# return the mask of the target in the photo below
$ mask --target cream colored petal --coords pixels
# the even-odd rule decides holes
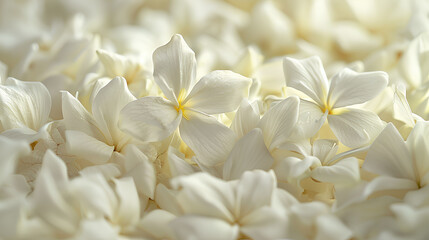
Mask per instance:
[[[199,162],[207,166],[213,166],[225,161],[235,142],[236,138],[232,130],[219,122],[213,117],[209,116],[189,110],[186,111],[186,118],[183,118],[179,128],[181,137],[186,144],[191,148],[198,158]]]
[[[114,180],[116,193],[117,193],[119,201],[119,205],[116,213],[117,215],[116,217],[119,224],[120,224],[124,227],[128,226],[132,226],[137,223],[140,218],[140,203],[139,198],[136,187],[132,178],[128,177]]]
[[[170,223],[170,227],[171,227],[174,233],[175,239],[182,240],[196,239],[215,240],[221,239],[228,240],[235,240],[239,235],[239,227],[236,225],[230,225],[230,223],[224,221],[219,219],[201,216],[185,215],[174,220]]]
[[[290,58],[286,57],[283,62],[283,65],[286,82],[286,86],[294,88],[304,93],[315,101],[319,106],[323,106],[327,95],[328,87],[328,81],[321,61],[319,57],[312,57],[300,60]]]
[[[139,224],[142,229],[159,239],[171,238],[172,236],[172,232],[170,226],[169,228],[169,223],[175,219],[176,219],[176,216],[169,212],[160,209],[156,209],[150,212],[141,219]]]
[[[177,112],[174,106],[170,101],[160,97],[144,97],[130,103],[125,106],[120,113],[121,116],[120,125],[121,130],[143,141],[152,142],[160,141],[171,135],[177,128],[181,120],[182,116],[181,112]]]
[[[25,82],[12,78],[8,78],[4,85],[0,85],[0,120],[4,130],[15,128],[27,127],[33,130],[38,131],[48,120],[51,109],[51,98],[48,90],[41,82]]]
[[[155,188],[156,184],[156,173],[154,167],[145,154],[141,151],[134,145],[128,145],[126,149],[124,154],[126,159],[125,159],[127,167],[126,172],[124,176],[132,177],[135,183],[138,192],[150,198],[154,199]]]
[[[251,79],[242,76],[234,72],[223,70],[218,70],[210,73],[205,76],[199,81],[196,84],[183,103],[185,106],[208,114],[216,114],[230,112],[236,110],[243,98],[248,96]]]
[[[183,176],[172,179],[171,183],[174,189],[179,190],[179,193],[175,196],[185,214],[190,214],[216,218],[229,222],[234,222],[234,217],[231,211],[234,206],[234,194],[232,186],[229,183],[214,177],[206,173],[197,173],[187,176]]]
[[[194,52],[188,46],[181,35],[177,34],[176,33],[166,45],[160,47],[153,52],[154,72],[154,77],[155,81],[169,100],[175,103],[182,89],[188,90],[195,80],[196,68],[196,61]]]
[[[99,141],[93,137],[89,136],[82,132],[73,130],[68,130],[65,132],[66,140],[66,148],[68,154],[77,156],[87,160],[95,164],[102,164],[107,162],[111,157],[114,150],[114,146],[110,146],[103,142]]]
[[[68,180],[66,167],[63,161],[59,158],[50,150],[48,150],[43,159],[43,165],[36,180],[34,192],[31,195],[34,206],[35,213],[50,225],[52,226],[61,232],[70,234],[75,232],[77,226],[75,225],[78,218],[78,216],[73,207],[69,205],[68,200],[62,193],[65,189]]]
[[[265,145],[263,138],[262,131],[258,128],[251,131],[239,140],[235,145],[224,164],[223,171],[223,179],[230,180],[235,179],[239,179],[244,172],[249,170],[260,169],[265,170],[269,170],[272,165],[274,161]]]
[[[412,180],[416,180],[414,169],[412,162],[412,154],[406,145],[400,134],[396,129],[393,124],[389,123],[386,127],[375,140],[368,151],[365,161],[362,167],[364,170],[381,175]]]
[[[264,206],[252,212],[248,215],[239,221],[241,225],[240,231],[253,239],[282,239],[287,237],[288,231],[288,219],[286,213],[277,209],[270,207]]]
[[[429,138],[428,140],[429,132],[429,123],[425,121],[418,121],[408,137],[406,143],[407,147],[410,151],[413,157],[413,161],[415,162],[416,174],[416,179],[422,183],[423,183],[424,178],[429,172]],[[424,179],[427,181],[428,179]]]
[[[258,127],[262,129],[263,134],[265,143],[269,150],[276,148],[290,138],[290,135],[293,131],[296,123],[298,119],[298,115],[299,97],[293,96],[285,99],[269,109],[262,118],[258,126]]]
[[[381,132],[385,125],[375,113],[369,111],[351,108],[342,109],[340,113],[334,115],[329,113],[328,118],[328,122],[333,132],[340,142],[349,147],[354,148],[360,147],[368,144]]]
[[[100,141],[107,141],[103,134],[98,127],[94,119],[91,115],[76,98],[68,92],[64,91],[62,93],[62,112],[65,125],[66,129],[80,131],[86,133],[86,134],[99,140]]]
[[[350,185],[356,183],[360,180],[360,172],[358,159],[352,157],[343,159],[335,164],[331,166],[320,166],[313,170],[311,174],[312,178],[313,178],[321,182],[326,182],[341,186],[344,185]]]
[[[267,172],[260,170],[246,171],[241,177],[236,186],[236,200],[235,213],[237,217],[241,218],[264,206],[268,206],[272,203],[273,192],[276,187],[276,179],[273,171]]]
[[[316,104],[312,102],[305,100],[301,99],[299,105],[299,114],[298,119],[293,131],[292,135],[294,139],[301,139],[310,138],[316,135],[325,122],[328,114],[328,112],[323,112],[321,108]]]
[[[120,140],[122,134],[118,127],[119,115],[120,111],[124,108],[124,106],[136,99],[131,93],[128,89],[125,79],[121,77],[117,77],[113,79],[97,93],[92,104],[92,110],[93,116],[99,127],[108,141],[109,144],[117,144]]]
[[[231,129],[236,133],[237,137],[241,138],[254,128],[256,127],[260,120],[260,118],[259,113],[255,112],[255,111],[251,104],[245,99],[243,99],[236,113],[232,123],[231,125]]]
[[[333,77],[331,81],[328,96],[328,105],[333,108],[337,108],[349,106],[351,105],[364,103],[376,97],[387,85],[388,81],[388,77],[387,73],[379,71],[380,72],[371,72],[359,73],[347,68],[345,68]]]

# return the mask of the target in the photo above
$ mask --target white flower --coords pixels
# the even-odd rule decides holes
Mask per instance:
[[[284,58],[284,70],[286,81],[286,85],[301,91],[314,101],[301,100],[300,110],[301,114],[299,122],[304,123],[302,131],[310,135],[315,134],[327,118],[330,127],[338,139],[345,145],[349,147],[359,147],[369,143],[381,130],[384,125],[377,115],[369,111],[348,107],[350,106],[367,102],[379,94],[386,86],[388,82],[388,75],[383,72],[378,72],[358,73],[346,68],[335,75],[329,84],[320,59],[317,57],[313,57],[300,60],[289,58]]]
[[[409,135],[407,141],[404,141],[396,128],[390,122],[373,143],[370,148],[362,168],[372,173],[380,175],[369,182],[362,194],[367,197],[375,193],[382,191],[383,195],[391,195],[400,197],[408,191],[426,187],[429,183],[429,143],[427,137],[429,133],[429,122],[419,121]]]
[[[92,104],[92,115],[87,111],[77,99],[67,92],[63,92],[62,101],[62,107],[64,119],[66,140],[66,145],[68,154],[77,156],[96,164],[106,163],[111,158],[114,151],[119,152],[133,139],[121,131],[118,126],[119,117],[119,113],[124,106],[136,98],[128,90],[125,79],[119,77],[113,79],[96,93]]]
[[[168,44],[157,49],[154,53],[154,75],[155,81],[166,97],[144,97],[125,106],[121,113],[122,118],[121,127],[124,131],[141,140],[151,142],[163,140],[169,136],[179,127],[181,137],[203,163],[210,166],[217,164],[229,151],[235,140],[233,132],[208,114],[216,114],[233,111],[237,108],[243,97],[247,95],[251,80],[229,71],[215,71],[205,76],[193,86],[195,79],[196,60],[194,54],[180,35],[175,35]]]
[[[274,239],[286,237],[286,228],[287,218],[286,214],[282,208],[275,204],[278,199],[275,176],[272,172],[267,172],[257,170],[244,173],[239,180],[226,182],[211,176],[206,173],[198,173],[188,176],[184,176],[176,178],[172,181],[172,185],[179,191],[176,196],[178,202],[183,211],[183,215],[172,221],[170,225],[175,235],[179,239],[189,239],[191,236],[197,239],[236,239],[240,236],[246,236],[255,239]],[[294,202],[294,198],[286,193],[285,201],[289,201]]]
[[[25,82],[17,80],[13,78],[8,78],[4,85],[0,85],[0,130],[2,135],[17,139],[22,139],[29,143],[33,143],[39,139],[48,137],[49,117],[51,109],[51,96],[46,88],[42,83],[36,82]]]

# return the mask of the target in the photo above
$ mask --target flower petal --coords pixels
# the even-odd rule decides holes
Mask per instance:
[[[342,109],[341,113],[335,115],[329,114],[328,117],[329,126],[330,126],[333,132],[340,142],[349,147],[354,148],[362,146],[367,144],[373,139],[383,130],[384,124],[376,114],[368,111],[358,109],[350,108]]]
[[[120,140],[122,134],[118,127],[119,113],[125,105],[136,99],[131,93],[128,89],[125,79],[121,77],[117,77],[112,79],[109,83],[98,92],[92,104],[92,110],[93,116],[99,127],[108,141],[109,144],[117,144]]]
[[[237,184],[236,188],[237,194],[236,205],[237,217],[241,218],[262,207],[270,205],[273,196],[273,192],[276,187],[276,179],[273,171],[267,172],[259,170],[252,171],[248,171],[243,174]]]
[[[243,98],[248,96],[251,79],[245,77],[231,71],[221,70],[210,72],[199,81],[196,84],[185,100],[183,104],[187,107],[209,114],[216,114],[234,111],[239,105]]]
[[[177,34],[176,33],[166,45],[160,47],[153,52],[154,72],[154,77],[155,81],[169,100],[175,103],[182,89],[188,90],[195,80],[196,70],[196,61],[194,52],[188,46],[181,35]]]
[[[69,204],[66,198],[61,192],[68,180],[67,177],[67,170],[63,161],[59,158],[50,150],[48,150],[43,159],[43,164],[35,184],[35,189],[31,196],[33,201],[35,213],[48,223],[60,231],[71,234],[75,232],[75,223],[78,218],[78,216],[73,208]]]
[[[262,131],[258,128],[251,131],[243,137],[235,144],[224,165],[223,170],[223,179],[229,180],[234,179],[239,179],[244,172],[248,170],[260,169],[264,170],[268,170],[272,165],[274,161],[265,145],[263,138]]]
[[[301,99],[299,105],[299,114],[298,118],[297,123],[294,128],[293,137],[295,139],[301,139],[310,138],[316,135],[325,122],[327,117],[328,112],[324,113],[318,105],[312,102],[305,100]]]
[[[217,239],[234,240],[239,236],[239,227],[236,225],[230,225],[230,223],[214,218],[210,218],[202,216],[185,215],[174,220],[170,223],[170,227],[171,227],[174,233],[175,239],[182,240],[194,239],[217,240]]]
[[[119,202],[117,213],[117,221],[124,227],[133,225],[137,223],[140,218],[140,203],[136,187],[132,178],[122,178],[120,179],[114,179],[115,186],[116,192],[118,196]]]
[[[386,176],[415,180],[416,178],[413,167],[412,160],[412,156],[400,134],[390,122],[375,140],[368,151],[365,161],[362,168],[370,172]]]
[[[346,185],[355,183],[360,180],[359,163],[357,159],[353,157],[349,158],[346,158],[331,166],[320,166],[313,170],[311,176],[315,179],[321,182],[325,182],[332,183],[338,185]]]
[[[388,81],[388,77],[387,73],[379,71],[377,72],[372,72],[358,73],[348,68],[341,71],[332,78],[329,90],[328,97],[328,104],[333,108],[338,108],[366,102],[372,99],[378,95],[387,85]]]
[[[172,179],[171,184],[173,188],[180,191],[176,196],[176,198],[185,214],[192,214],[223,219],[224,221],[233,222],[234,218],[231,212],[234,206],[234,196],[233,187],[227,182],[212,176],[207,173],[200,172],[187,176],[183,176]]]
[[[326,98],[328,87],[328,81],[321,61],[319,57],[312,57],[300,60],[290,58],[286,57],[283,62],[283,65],[286,82],[286,86],[294,88],[304,93],[315,101],[318,105],[323,106]]]
[[[277,147],[281,144],[285,142],[290,136],[298,119],[298,115],[299,97],[293,96],[285,99],[269,109],[262,118],[258,126],[262,129],[265,143],[269,150],[271,150]]]
[[[127,176],[132,177],[135,183],[138,192],[143,194],[148,197],[153,199],[155,190],[156,182],[156,173],[154,168],[152,164],[144,153],[138,149],[135,145],[128,145],[125,150],[124,154],[126,158],[126,167],[127,173],[124,175]]]
[[[243,137],[245,135],[254,128],[256,127],[260,120],[260,116],[259,115],[254,109],[250,103],[245,99],[243,99],[238,110],[237,111],[231,125],[231,129],[234,131],[239,138]]]
[[[48,90],[41,82],[25,82],[12,78],[8,78],[5,83],[5,85],[0,85],[0,120],[4,130],[16,128],[28,127],[33,130],[38,131],[48,120],[51,109],[51,98]]]
[[[126,105],[120,113],[121,115],[120,128],[127,133],[142,141],[153,142],[159,141],[164,139],[171,135],[177,128],[181,120],[182,115],[177,112],[171,102],[161,97],[143,97]]]
[[[184,142],[191,148],[198,158],[201,163],[207,166],[213,166],[225,161],[235,142],[236,138],[232,130],[220,123],[213,117],[189,110],[186,113],[188,119],[182,119],[179,129],[180,130],[180,134]]]
[[[70,130],[74,130],[83,132],[88,135],[97,139],[100,141],[107,141],[98,127],[94,119],[91,115],[77,99],[68,92],[64,91],[62,93],[62,112],[66,129]]]
[[[115,147],[107,145],[103,142],[96,139],[82,132],[73,130],[68,130],[65,132],[66,140],[66,145],[67,153],[73,155],[80,157],[89,161],[95,164],[102,164],[107,162],[111,157]]]
[[[250,237],[253,239],[284,239],[287,235],[288,230],[287,225],[288,222],[287,215],[281,211],[277,209],[265,206],[255,210],[241,220],[240,223],[242,225],[240,229],[245,235]]]
[[[31,150],[29,146],[26,142],[22,141],[14,141],[0,135],[0,155],[2,156],[2,160],[0,162],[0,187],[4,181],[11,175],[15,173],[16,164],[19,158],[30,154]]]
[[[423,121],[418,121],[410,134],[407,139],[406,144],[409,150],[413,151],[413,159],[415,162],[417,177],[421,184],[423,184],[423,180],[426,174],[426,178],[429,177],[428,172],[429,174],[429,138],[428,140],[429,132],[429,122]]]

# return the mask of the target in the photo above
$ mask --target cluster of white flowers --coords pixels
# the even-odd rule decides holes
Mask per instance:
[[[0,239],[67,239],[71,240],[158,239],[176,240],[293,239],[339,240],[362,239],[429,239],[429,102],[429,2],[425,0],[114,0],[0,0]]]

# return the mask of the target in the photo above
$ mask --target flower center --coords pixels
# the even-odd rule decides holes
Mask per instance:
[[[178,98],[177,96],[178,106],[175,106],[176,111],[178,112],[182,111],[182,116],[187,120],[189,120],[188,116],[186,115],[185,104],[182,102],[185,100],[187,91],[183,87],[179,93],[179,94]]]

